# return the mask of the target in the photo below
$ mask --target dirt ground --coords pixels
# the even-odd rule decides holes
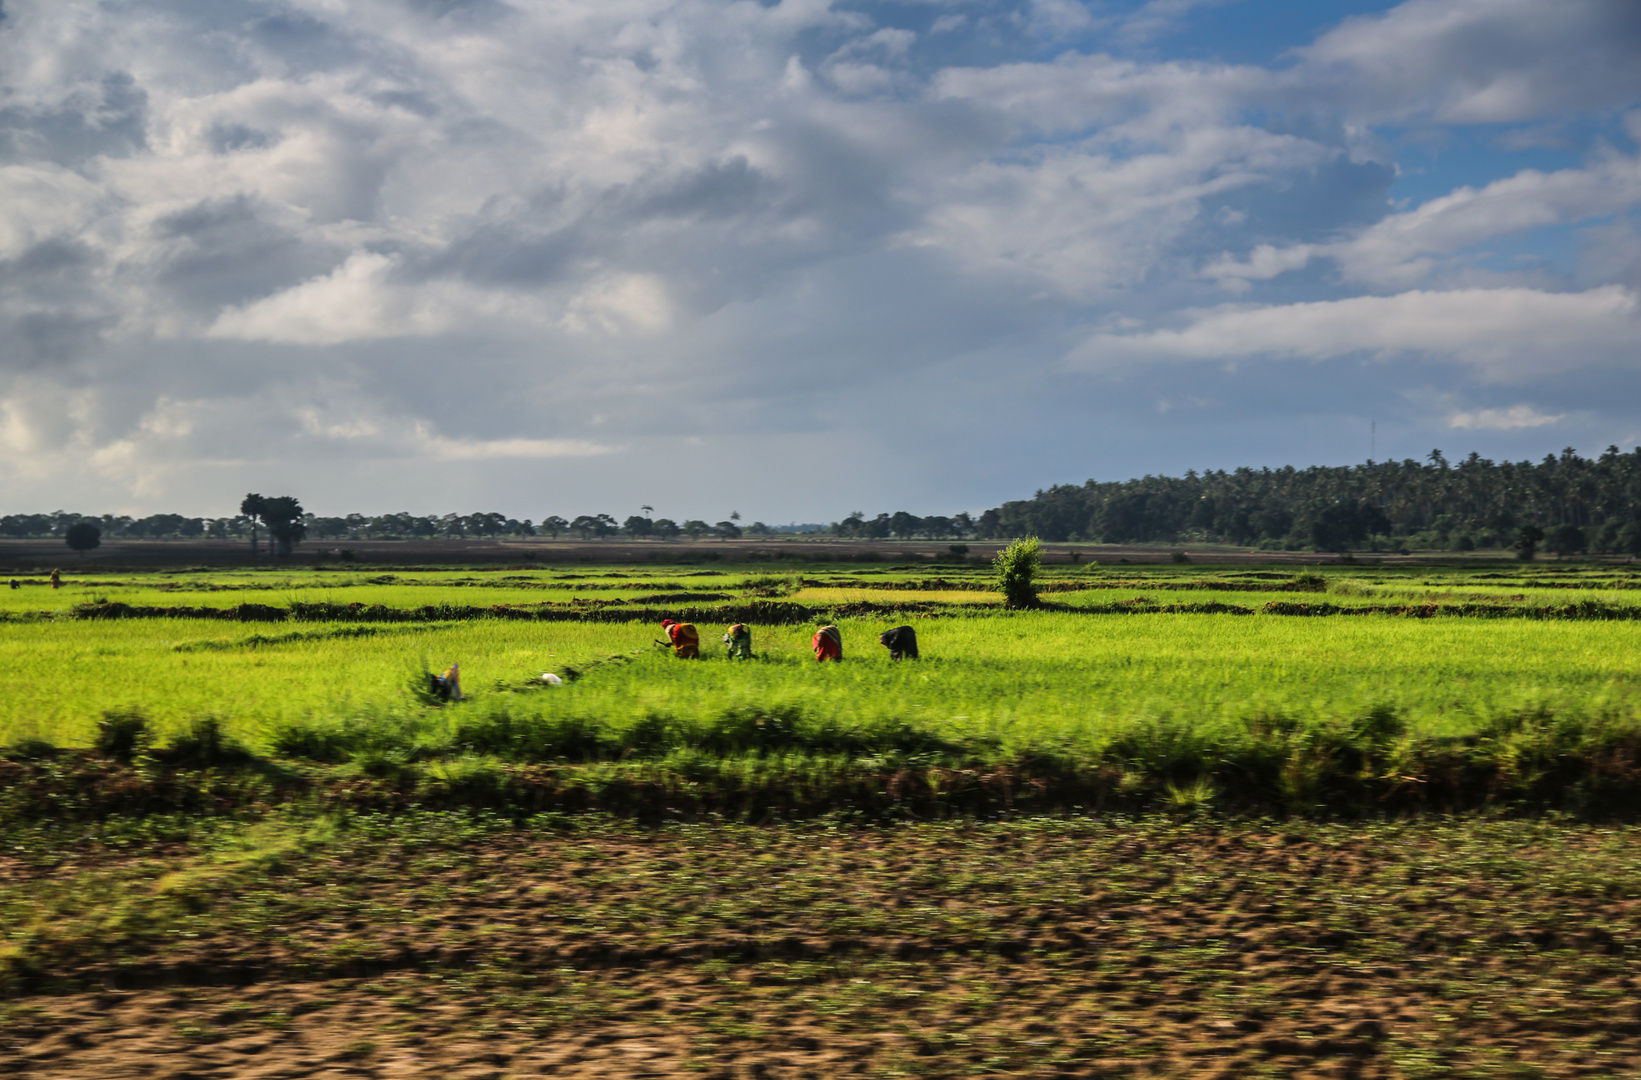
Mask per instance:
[[[334,836],[24,853],[2,866],[14,983],[0,1007],[0,1074],[63,1078],[681,1076],[729,1078],[891,1076],[1434,1077],[1627,1077],[1641,1074],[1641,989],[1637,983],[1641,840],[1633,832],[1502,823],[1277,827],[1158,823],[933,825],[877,830],[711,826],[645,832],[623,826],[480,829],[434,816],[355,822]]]

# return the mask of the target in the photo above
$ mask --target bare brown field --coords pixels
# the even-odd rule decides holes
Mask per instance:
[[[648,831],[605,823],[518,830],[439,816],[358,821],[325,840],[157,844],[139,852],[84,846],[52,853],[23,843],[5,870],[8,917],[27,904],[38,918],[10,939],[11,998],[0,1005],[0,1073],[52,1078],[686,1076],[725,1078],[889,1076],[1144,1077],[1625,1077],[1641,1072],[1641,994],[1636,963],[1641,895],[1641,843],[1632,830],[1489,822],[1290,826],[1159,821],[921,825],[878,830],[707,826]]]

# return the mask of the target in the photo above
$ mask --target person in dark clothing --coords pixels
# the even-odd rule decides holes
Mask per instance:
[[[880,635],[880,643],[889,649],[891,660],[898,661],[904,657],[916,660],[920,658],[914,629],[908,625],[903,625],[884,632]]]

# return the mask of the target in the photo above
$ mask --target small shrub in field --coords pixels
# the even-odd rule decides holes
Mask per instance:
[[[997,554],[993,564],[995,586],[1002,594],[1007,608],[1030,608],[1039,604],[1033,580],[1041,565],[1040,541],[1035,537],[1024,537],[1016,540]]]
[[[105,711],[98,725],[93,747],[98,753],[119,762],[128,764],[148,749],[151,739],[151,733],[146,716],[139,709]]]
[[[1191,562],[1189,556],[1184,550],[1177,550],[1170,553],[1171,561],[1175,564],[1183,564]]]
[[[356,753],[349,763],[350,770],[359,775],[387,781],[402,782],[412,779],[419,775],[417,767],[409,761],[404,753],[391,750],[373,748]]]
[[[0,757],[21,761],[45,760],[54,757],[59,749],[47,740],[36,737],[25,737],[14,742],[0,751]]]
[[[199,769],[228,767],[247,764],[254,761],[254,755],[225,732],[223,722],[215,716],[205,716],[194,719],[187,731],[176,737],[163,754],[173,765]]]
[[[328,764],[339,764],[348,760],[354,750],[355,740],[349,738],[347,733],[336,728],[294,724],[281,727],[275,731],[269,741],[270,749],[279,757],[296,758]]]

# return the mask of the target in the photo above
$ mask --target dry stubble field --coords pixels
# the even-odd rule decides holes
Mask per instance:
[[[174,824],[174,835],[15,839],[4,919],[33,921],[22,941],[36,967],[0,1013],[0,1071],[33,1077],[697,1076],[1626,1077],[1641,1071],[1641,999],[1635,960],[1641,848],[1633,831],[1536,822],[1441,821],[1336,825],[1135,820],[917,824],[866,829],[833,821],[765,828],[719,824],[643,829],[601,818],[537,819],[520,825],[460,813],[267,820],[249,827]]]

